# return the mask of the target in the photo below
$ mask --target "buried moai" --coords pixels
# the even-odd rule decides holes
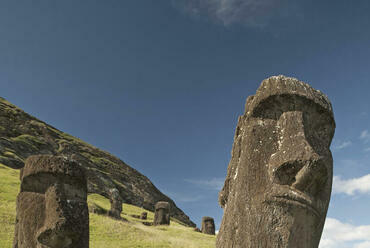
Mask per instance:
[[[332,184],[333,162],[329,147],[334,134],[335,124],[331,103],[323,93],[296,79],[283,76],[275,76],[264,80],[254,96],[248,97],[245,108],[245,113],[239,119],[235,134],[231,160],[228,167],[226,180],[219,196],[220,205],[224,208],[224,214],[217,240],[217,248],[243,248],[266,247],[293,248],[317,248],[320,240],[330,198]]]
[[[168,202],[160,201],[155,204],[155,208],[154,225],[170,225],[170,205]]]
[[[109,210],[108,215],[114,218],[119,219],[121,218],[122,206],[122,198],[120,195],[119,191],[116,188],[110,189],[109,194],[111,206],[110,212]]]
[[[147,220],[147,212],[142,212],[140,216],[140,219],[145,220]]]
[[[20,173],[21,185],[20,193],[17,197],[17,211],[14,242],[12,247],[17,248],[85,248],[89,247],[89,216],[87,202],[87,184],[85,174],[83,169],[77,162],[63,157],[46,155],[38,155],[29,157]]]
[[[202,220],[201,232],[205,234],[215,235],[215,226],[214,219],[210,217],[203,217]]]

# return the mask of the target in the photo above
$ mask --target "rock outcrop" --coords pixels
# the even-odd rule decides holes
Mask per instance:
[[[13,248],[19,248],[54,247],[89,248],[89,215],[87,203],[87,184],[84,169],[78,165],[75,161],[57,156],[41,155],[43,156],[32,156],[27,159],[25,166],[21,171],[20,175],[21,183],[21,189],[17,199],[17,213]]]
[[[331,103],[323,93],[296,79],[282,76],[274,76],[263,81],[254,96],[248,97],[245,108],[245,113],[239,118],[235,133],[232,155],[224,185],[219,195],[219,201],[224,210],[224,214],[217,240],[217,248],[252,248],[256,247],[303,248],[317,248],[320,240],[330,198],[332,184],[333,164],[332,156],[329,147],[334,134],[335,124]]]
[[[177,207],[175,203],[168,197],[159,191],[152,183],[149,179],[116,157],[59,130],[31,116],[2,98],[0,98],[0,163],[13,168],[19,169],[23,167],[25,159],[31,155],[43,154],[60,155],[72,157],[85,167],[88,181],[88,192],[100,194],[109,198],[109,190],[113,188],[118,189],[124,202],[138,206],[154,212],[154,204],[159,201],[165,201],[170,203],[171,207],[171,216],[188,225],[194,227],[195,225],[183,211]]]

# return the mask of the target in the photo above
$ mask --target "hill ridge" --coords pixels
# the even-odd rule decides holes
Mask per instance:
[[[158,190],[152,182],[147,177],[128,165],[120,159],[113,155],[66,133],[65,133],[27,113],[0,96],[0,163],[15,169],[19,169],[23,167],[24,161],[28,156],[36,154],[47,154],[72,156],[76,159],[87,169],[88,183],[88,189],[89,193],[95,193],[108,197],[109,188],[117,188],[120,192],[122,197],[126,203],[141,207],[151,211],[154,211],[154,204],[158,201],[168,201],[171,205],[171,216],[177,219],[187,225],[192,226],[196,226],[181,209],[177,207],[174,201]]]

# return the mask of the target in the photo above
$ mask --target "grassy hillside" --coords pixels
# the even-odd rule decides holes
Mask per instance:
[[[129,216],[134,214],[138,215],[144,211],[148,212],[148,221],[153,221],[154,213],[129,204],[123,204],[123,210],[122,217],[127,219],[129,222],[118,221],[102,215],[90,213],[90,248],[97,248],[171,248],[208,248],[215,247],[215,236],[206,235],[192,231],[194,230],[183,225],[178,221],[172,218],[170,226],[163,226],[155,227],[142,225],[141,220]],[[10,168],[0,164],[0,247],[11,247],[14,233],[15,209],[15,202],[19,189],[19,171]],[[102,208],[107,210],[111,207],[108,199],[96,194],[88,196],[88,201],[89,205],[97,205]]]

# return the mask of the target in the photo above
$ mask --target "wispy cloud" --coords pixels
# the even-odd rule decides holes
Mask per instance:
[[[262,27],[268,24],[271,19],[276,16],[296,15],[298,14],[297,7],[297,0],[223,0],[171,0],[174,4],[194,16],[206,16],[213,20],[226,26],[233,24],[238,23],[248,26],[257,27]]]
[[[356,193],[370,193],[370,174],[357,178],[347,179],[343,179],[339,176],[334,176],[333,185],[333,194],[337,194],[342,193],[349,195],[353,195]]]
[[[346,141],[342,142],[334,146],[335,151],[336,150],[340,150],[348,147],[352,145],[352,142],[350,141]]]
[[[348,223],[344,223],[336,219],[332,218],[327,218],[326,220],[322,237],[319,248],[346,248],[350,247],[357,248],[368,248],[370,243],[370,225],[366,225],[356,226]]]
[[[166,192],[166,195],[170,196],[175,202],[182,202],[186,203],[193,202],[197,202],[203,199],[203,196],[201,195],[191,195],[191,196],[179,193],[170,192]]]
[[[364,143],[368,143],[370,140],[370,132],[367,130],[363,130],[361,133],[359,138],[362,140],[363,140]]]
[[[224,178],[214,178],[210,179],[201,179],[203,180],[195,179],[185,179],[186,182],[200,186],[204,188],[215,190],[221,190],[221,189],[223,186],[224,182]]]
[[[366,148],[363,150],[366,152],[370,152],[370,147]]]

